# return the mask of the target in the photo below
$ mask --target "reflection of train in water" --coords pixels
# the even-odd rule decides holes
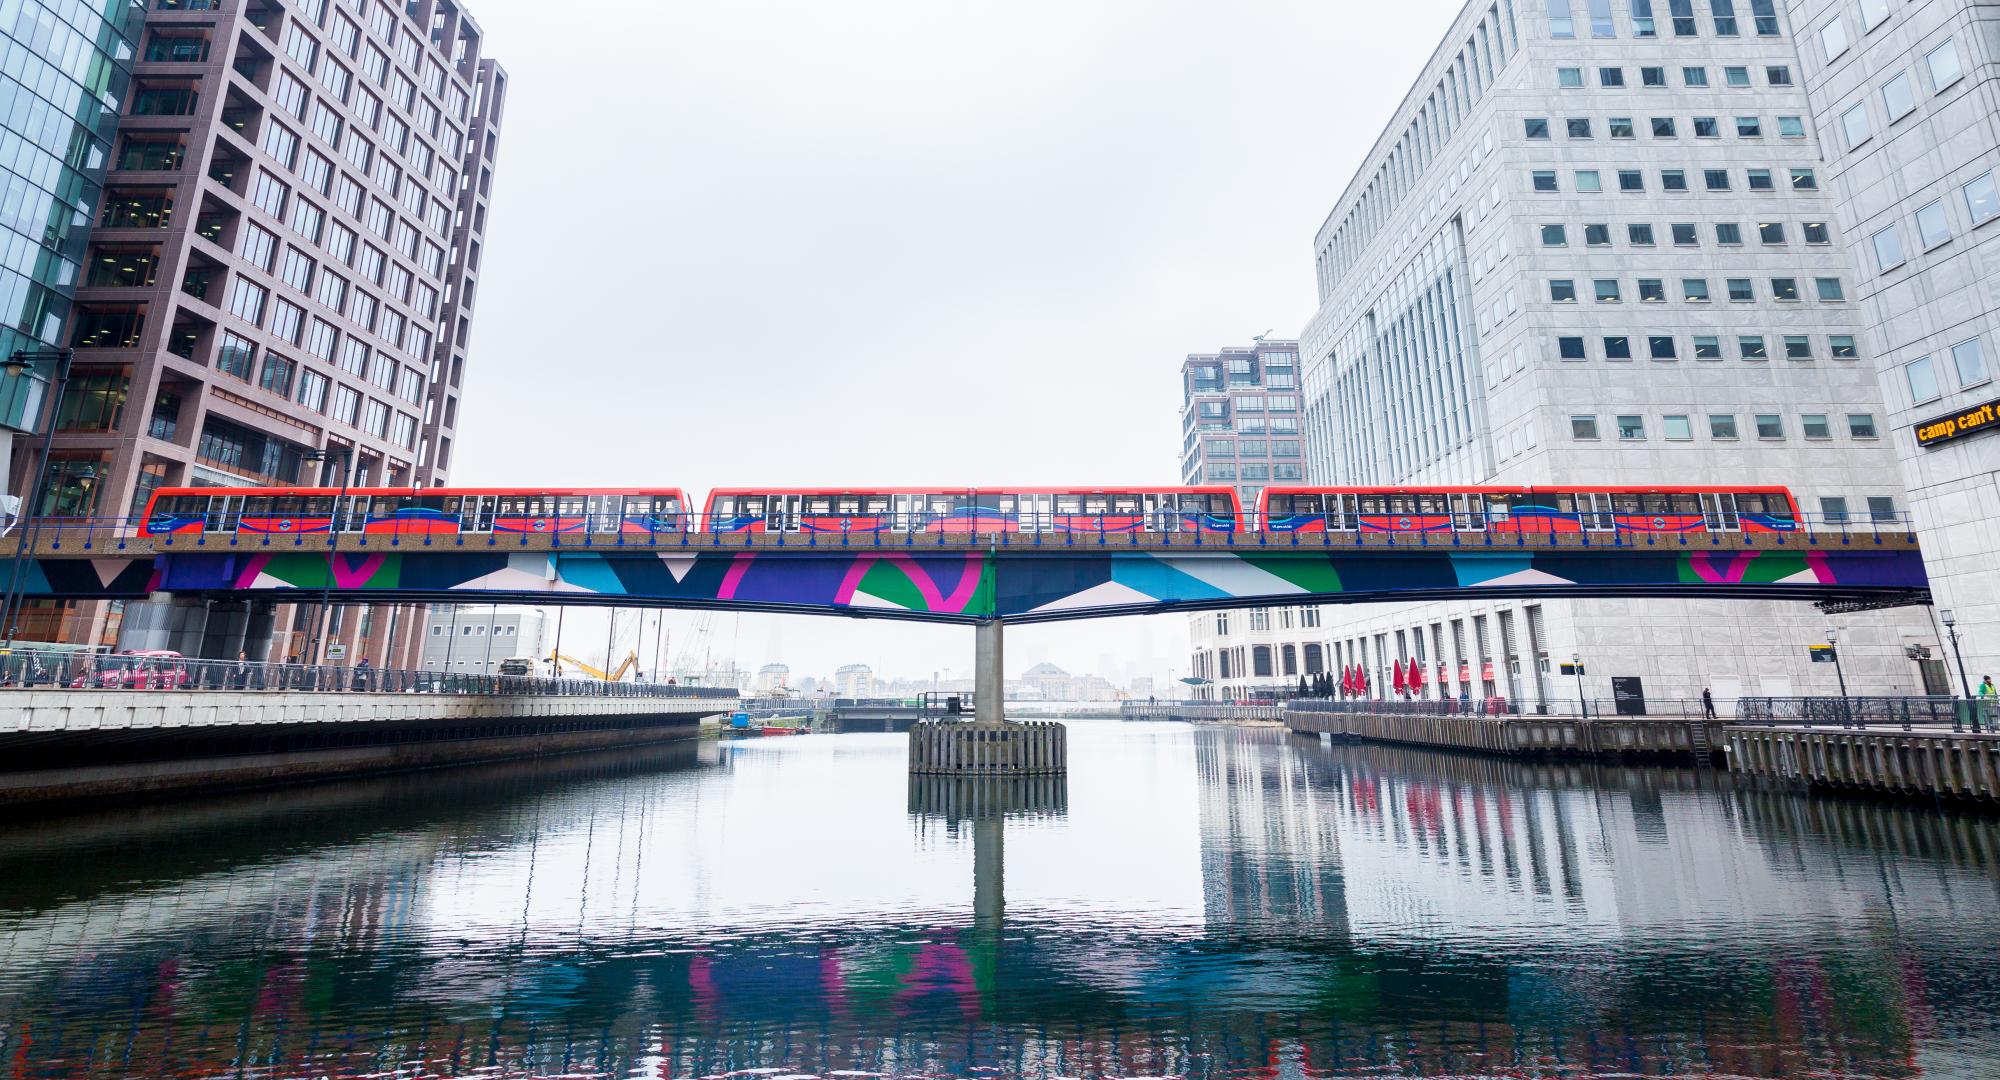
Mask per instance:
[[[1001,488],[720,488],[709,493],[705,513],[695,514],[683,490],[670,488],[537,490],[492,488],[356,489],[343,494],[330,488],[163,488],[154,494],[141,521],[141,535],[192,533],[309,534],[330,532],[337,516],[343,533],[400,535],[523,534],[796,533],[850,535],[1033,533],[1613,533],[1791,532],[1801,526],[1795,500],[1783,487],[1488,487],[1482,488],[1270,487],[1261,494],[1254,514],[1246,515],[1232,487],[1170,486],[1096,489],[1018,486]]]

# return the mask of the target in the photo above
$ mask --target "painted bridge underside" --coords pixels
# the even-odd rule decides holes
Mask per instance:
[[[1367,602],[1480,597],[1659,597],[1922,603],[1929,585],[1918,550],[1865,547],[1713,551],[1630,547],[1533,551],[1413,549],[1146,552],[1113,550],[898,552],[894,551],[580,552],[282,552],[174,553],[156,556],[37,559],[27,574],[29,596],[75,599],[139,598],[157,592],[218,598],[302,599],[332,583],[334,596],[349,601],[567,603],[789,612],[961,622],[993,619],[1026,622],[1277,604]]]

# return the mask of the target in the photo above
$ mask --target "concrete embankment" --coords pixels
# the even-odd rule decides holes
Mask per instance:
[[[591,750],[696,737],[703,718],[735,708],[732,699],[324,693],[277,691],[109,691],[15,690],[0,692],[0,805],[147,796],[179,791],[210,790]]]

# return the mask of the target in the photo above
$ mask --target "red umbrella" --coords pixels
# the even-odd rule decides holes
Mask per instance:
[[[1342,694],[1346,696],[1352,696],[1354,692],[1353,670],[1351,665],[1343,667],[1340,680]]]
[[[1392,663],[1393,690],[1399,695],[1406,693],[1407,685],[1405,671],[1401,663]]]
[[[1423,688],[1424,680],[1423,671],[1417,660],[1413,659],[1409,661],[1408,682],[1413,694],[1421,695]]]

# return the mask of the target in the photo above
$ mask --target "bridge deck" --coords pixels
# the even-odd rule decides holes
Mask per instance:
[[[1358,551],[1423,549],[1521,551],[1597,549],[1761,551],[1825,548],[1917,550],[1917,536],[1903,527],[1876,529],[1861,524],[1841,529],[1809,528],[1790,533],[1694,533],[1690,534],[1423,532],[1230,533],[1130,533],[780,534],[665,533],[646,535],[594,534],[342,535],[334,545],[325,534],[252,534],[146,537],[127,530],[65,526],[59,521],[47,521],[33,547],[40,558],[85,558],[238,551],[346,552],[437,551],[546,552],[552,551],[817,553],[860,552],[1006,551],[1010,554],[1128,552]],[[19,535],[0,538],[0,558],[19,553]]]

